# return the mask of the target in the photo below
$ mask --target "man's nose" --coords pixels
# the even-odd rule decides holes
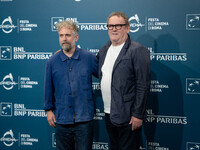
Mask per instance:
[[[63,36],[62,39],[64,41],[68,40],[67,39],[67,36]]]
[[[63,40],[66,41],[67,39],[66,35],[65,37],[64,35]]]

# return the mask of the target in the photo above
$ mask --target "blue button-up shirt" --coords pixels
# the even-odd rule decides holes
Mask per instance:
[[[62,50],[58,53],[54,55],[47,61],[46,66],[45,80],[44,99],[44,110],[53,110],[56,118],[56,122],[60,124],[71,124],[75,122],[81,122],[88,121],[93,119],[94,111],[94,104],[92,86],[92,75],[98,77],[97,64],[97,59],[93,54],[82,49],[76,48],[76,49],[72,57],[70,58],[65,55]]]

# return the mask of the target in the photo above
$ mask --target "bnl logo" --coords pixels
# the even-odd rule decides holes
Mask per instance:
[[[11,60],[12,58],[12,50],[11,46],[0,46],[0,60]]]
[[[200,94],[200,78],[187,78],[186,81],[186,93],[189,94]]]
[[[187,14],[186,17],[186,29],[189,30],[200,30],[200,14]]]
[[[57,29],[56,28],[56,24],[64,20],[64,17],[52,17],[51,20],[51,27],[52,31],[56,31]]]
[[[200,150],[200,143],[198,143],[188,142],[187,145],[187,150]]]
[[[12,103],[0,103],[0,107],[1,113],[0,111],[0,116],[5,116],[9,117],[12,116]]]

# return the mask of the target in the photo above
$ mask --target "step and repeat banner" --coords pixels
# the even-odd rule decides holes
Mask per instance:
[[[129,18],[131,28],[130,33],[131,38],[143,44],[149,49],[151,56],[151,88],[146,111],[147,116],[142,129],[142,139],[140,150],[200,150],[200,144],[200,69],[200,0],[180,0],[170,1],[164,0],[160,1],[156,0],[117,0],[42,0],[0,0],[0,150],[55,150],[56,144],[54,129],[50,127],[46,119],[46,114],[43,110],[43,94],[45,65],[47,61],[60,47],[55,24],[63,20],[69,19],[75,21],[79,27],[79,39],[77,46],[88,50],[96,55],[101,47],[109,40],[106,22],[108,15],[114,11],[123,11]],[[98,78],[94,78],[93,83],[93,87],[95,98],[96,112],[94,117],[95,125],[94,131],[93,150],[106,150],[110,149],[108,136],[105,127],[105,117]]]

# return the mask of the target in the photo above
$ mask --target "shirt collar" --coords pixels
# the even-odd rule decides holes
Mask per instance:
[[[74,50],[74,53],[71,58],[70,58],[64,54],[63,49],[61,49],[61,51],[60,56],[62,61],[65,61],[69,59],[79,59],[79,50],[76,46],[75,52]]]

